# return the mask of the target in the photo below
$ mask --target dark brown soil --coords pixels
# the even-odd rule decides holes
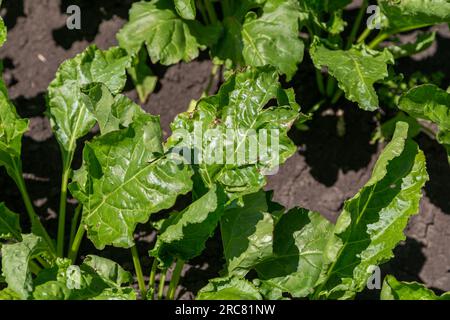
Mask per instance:
[[[58,146],[52,135],[48,121],[44,114],[46,89],[61,62],[82,51],[87,45],[94,43],[105,49],[116,44],[115,35],[126,19],[131,0],[76,1],[82,6],[82,31],[70,31],[65,28],[65,8],[73,2],[69,0],[6,0],[2,12],[9,29],[8,42],[0,51],[0,58],[4,60],[4,78],[20,115],[31,119],[30,131],[24,140],[23,157],[27,183],[35,205],[51,230],[56,230],[56,213],[59,199],[60,167],[60,156]],[[372,114],[364,112],[352,106],[344,106],[347,126],[346,136],[340,137],[336,134],[337,117],[334,111],[327,109],[313,120],[310,131],[290,133],[299,147],[299,152],[282,167],[278,175],[269,178],[268,189],[275,189],[275,198],[287,207],[300,206],[321,212],[331,220],[335,220],[341,209],[344,201],[354,195],[369,178],[371,169],[382,146],[369,144],[375,124]],[[450,290],[450,171],[444,152],[438,144],[425,136],[419,136],[418,141],[427,155],[428,167],[431,179],[426,188],[420,214],[413,219],[407,231],[408,238],[396,251],[396,258],[382,270],[395,274],[404,280],[419,280],[431,287],[443,290]],[[197,99],[206,88],[212,64],[206,59],[200,59],[188,64],[181,64],[167,68],[158,67],[157,72],[161,79],[157,89],[143,108],[150,113],[160,115],[164,131],[168,134],[170,122],[176,114],[186,110],[191,99]],[[202,256],[196,259],[186,268],[180,297],[189,298],[210,278],[217,275],[223,262],[217,259],[220,245],[217,237],[208,242],[207,249]],[[418,68],[427,72],[442,71],[448,76],[445,81],[449,84],[450,67],[448,57],[450,42],[447,29],[442,28],[436,46],[417,61],[408,59],[401,62],[400,69],[407,74]],[[4,171],[0,168],[0,180],[1,200],[17,212],[23,212],[22,202],[15,187]],[[299,101],[306,107],[310,107],[315,100],[307,93],[313,91],[313,72],[302,66],[300,74],[293,82],[294,87],[303,89],[298,91]],[[143,227],[139,232],[139,248],[144,257],[154,237]],[[128,261],[125,265],[131,268],[129,253],[123,250],[109,249],[104,254],[117,260]],[[130,86],[127,95],[136,100],[137,94]],[[144,268],[149,272],[149,259],[144,259]],[[85,242],[84,252],[89,252],[90,248]]]

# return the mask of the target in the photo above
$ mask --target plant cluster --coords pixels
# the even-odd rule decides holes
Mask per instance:
[[[428,179],[424,154],[413,139],[423,128],[424,121],[435,123],[438,130],[433,133],[450,154],[450,93],[434,84],[410,85],[405,93],[394,68],[396,60],[428,48],[434,40],[434,33],[421,33],[416,43],[396,44],[395,34],[450,21],[450,2],[446,0],[377,1],[381,11],[376,23],[381,26],[381,32],[366,44],[372,29],[367,29],[357,38],[368,2],[364,1],[350,31],[345,33],[347,23],[343,19],[343,8],[352,1],[274,0],[157,0],[137,2],[131,8],[129,21],[117,35],[120,46],[104,50],[92,46],[60,66],[48,89],[47,113],[61,151],[63,165],[58,227],[56,236],[43,227],[26,190],[21,161],[21,141],[29,122],[19,117],[4,85],[0,81],[0,162],[21,192],[32,230],[22,231],[19,216],[0,203],[1,283],[0,299],[174,299],[184,263],[202,254],[207,240],[219,230],[225,264],[219,278],[212,279],[198,292],[197,299],[353,299],[365,288],[374,268],[393,257],[393,250],[405,237],[403,233],[410,217],[418,213],[422,190]],[[300,207],[288,210],[272,200],[272,193],[263,190],[268,172],[284,162],[297,151],[288,134],[292,126],[306,123],[323,104],[337,104],[343,96],[366,111],[380,112],[376,83],[395,115],[379,128],[377,136],[390,141],[380,155],[369,180],[354,197],[346,201],[335,225],[318,213]],[[221,135],[230,130],[240,131],[239,143],[221,147],[231,148],[231,156],[237,157],[241,144],[249,144],[253,137],[250,133],[273,129],[279,132],[278,157],[276,163],[260,158],[250,161],[227,163],[189,163],[178,151],[195,148],[174,134],[163,142],[159,118],[146,113],[135,103],[121,93],[129,74],[143,101],[152,92],[157,80],[146,60],[167,65],[194,59],[206,49],[217,66],[225,70],[225,81],[215,95],[205,95],[188,111],[177,116],[171,125],[172,132],[182,131],[193,133],[198,125],[204,129],[215,129]],[[303,113],[292,88],[286,84],[297,72],[306,49],[317,71],[316,80],[323,100]],[[418,283],[403,283],[388,275],[385,279],[381,299],[447,299],[448,293],[439,297]],[[154,261],[146,283],[135,242],[137,224],[150,224],[157,232],[156,243],[147,252]],[[115,262],[100,256],[106,245],[130,250],[135,269],[135,278]],[[83,145],[83,166],[73,171],[73,161],[77,145],[98,124],[100,133]],[[78,250],[86,236],[100,253],[79,260]],[[66,205],[69,192],[78,202],[78,207],[68,224]],[[194,147],[206,150],[218,149],[215,140],[204,140]],[[173,209],[178,198],[186,194],[190,201],[180,212]],[[7,39],[3,22],[0,26],[0,44]],[[169,288],[165,288],[166,272],[173,267]],[[381,48],[380,43],[389,38],[395,42]],[[139,294],[133,288],[134,278],[138,282]]]

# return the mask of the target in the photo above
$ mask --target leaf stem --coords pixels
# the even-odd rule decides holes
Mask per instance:
[[[185,263],[183,260],[179,259],[178,260],[174,269],[169,286],[168,297],[169,300],[174,300],[175,295],[179,282],[183,268]]]
[[[202,0],[197,0],[196,2],[197,6],[206,25],[210,24],[210,22],[209,20],[203,4]]]
[[[165,285],[166,276],[167,270],[164,270],[161,274],[159,283],[158,294],[158,299],[161,300],[163,298]]]
[[[14,176],[13,178],[20,192],[22,197],[33,228],[36,234],[43,237],[52,252],[55,252],[55,248],[52,240],[44,227],[41,222],[36,212],[35,211],[28,193],[21,169],[16,164],[14,167]]]
[[[358,44],[364,42],[366,39],[370,34],[372,30],[368,28],[366,28],[362,34],[361,34],[357,40],[357,42]]]
[[[369,48],[371,49],[375,49],[379,44],[390,36],[390,34],[386,33],[381,33],[369,44]]]
[[[80,220],[80,217],[82,210],[83,207],[81,203],[76,207],[71,223],[70,236],[69,245],[69,249],[72,245],[76,234],[77,228],[77,226]]]
[[[208,15],[211,22],[212,23],[214,24],[218,22],[217,16],[214,8],[210,0],[204,0],[206,10]]]
[[[57,255],[62,258],[64,254],[64,248],[65,226],[66,217],[67,195],[67,190],[68,182],[71,170],[70,168],[71,164],[71,160],[64,162],[62,180],[61,185],[60,202],[58,222],[57,246]],[[72,159],[72,157],[68,157],[68,159]]]
[[[350,49],[354,42],[357,34],[360,28],[362,20],[366,11],[368,4],[368,0],[364,0],[359,10],[352,29],[350,34],[348,38],[348,41],[346,46],[346,50]]]
[[[131,249],[132,256],[133,262],[135,269],[139,287],[141,294],[143,300],[146,300],[147,295],[147,291],[140,261],[138,252],[136,246],[132,246]]]
[[[331,102],[332,105],[336,104],[340,99],[342,97],[343,91],[340,89],[338,89],[332,99]]]
[[[75,263],[77,258],[78,252],[85,233],[85,229],[83,224],[81,223],[80,223],[72,244],[69,250],[68,258],[73,262],[71,263]]]
[[[156,273],[158,264],[158,260],[155,258],[153,261],[150,275],[149,280],[148,289],[150,292],[151,293],[150,298],[152,300],[154,299],[155,285]]]

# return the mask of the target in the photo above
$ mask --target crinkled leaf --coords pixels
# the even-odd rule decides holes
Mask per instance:
[[[276,70],[269,67],[248,68],[243,72],[233,75],[221,88],[217,95],[200,100],[194,111],[180,114],[171,125],[173,134],[168,143],[169,147],[192,150],[191,154],[198,156],[193,163],[199,166],[199,172],[205,184],[209,186],[218,182],[232,199],[259,191],[265,183],[265,175],[269,173],[283,163],[296,151],[296,147],[286,134],[288,130],[297,117],[300,108],[295,102],[293,91],[281,89]],[[267,106],[272,99],[278,100],[278,107]]]
[[[257,264],[272,254],[272,249],[274,220],[269,210],[265,193],[264,191],[243,197],[242,204],[235,204],[227,208],[220,222],[221,233],[228,274],[233,274],[243,276]]]
[[[393,34],[404,31],[421,28],[428,26],[446,22],[450,22],[450,2],[447,0],[399,0],[395,1],[391,0],[378,0],[381,12],[383,15],[383,31]]]
[[[43,271],[39,273],[35,281],[35,289],[33,293],[33,298],[37,300],[86,300],[90,299],[101,300],[136,300],[136,295],[134,291],[131,287],[124,286],[132,281],[132,276],[116,263],[108,259],[90,255],[85,260],[81,266],[71,265],[70,261],[63,259],[58,259],[55,267]]]
[[[244,279],[240,279],[235,277],[230,277],[226,278],[219,278],[210,280],[208,285],[207,285],[202,289],[199,292],[196,299],[199,300],[262,300],[262,296],[260,294],[258,290],[253,284],[248,281]]]
[[[81,180],[75,180],[71,190],[77,190],[78,199],[83,203],[83,221],[87,229],[88,236],[98,249],[102,249],[107,245],[112,245],[120,247],[130,247],[134,245],[133,234],[137,224],[146,222],[151,214],[173,206],[178,195],[187,193],[192,189],[191,174],[190,168],[164,157],[161,141],[162,135],[158,117],[143,114],[127,128],[104,135],[94,140],[85,146],[83,168],[73,177]]]
[[[373,267],[385,262],[393,256],[392,251],[399,242],[405,239],[404,230],[410,217],[418,212],[420,199],[422,194],[422,188],[428,179],[424,155],[415,142],[407,139],[408,125],[403,122],[399,122],[393,138],[378,159],[369,182],[361,189],[355,197],[345,202],[344,209],[337,222],[334,230],[334,234],[330,239],[325,250],[325,265],[317,288],[314,297],[337,299],[352,298],[358,292],[364,289]]]
[[[21,229],[20,224],[19,215],[11,211],[6,207],[4,203],[0,203],[0,239],[16,239],[20,241],[22,239],[21,234]]]
[[[2,270],[9,288],[20,296],[20,298],[25,300],[29,298],[34,288],[32,276],[29,265],[32,259],[50,251],[45,241],[40,237],[39,237],[32,234],[22,235],[22,241],[17,243],[3,245],[1,249],[2,257]]]
[[[324,261],[323,255],[325,247],[333,229],[333,225],[318,213],[299,208],[291,210],[282,216],[280,220],[275,227],[273,245],[273,255],[257,266],[256,269],[260,280],[264,281],[265,286],[272,288],[267,292],[279,291],[288,293],[295,297],[305,297],[311,294],[321,273]]]
[[[95,121],[94,117],[87,109],[81,98],[81,94],[80,89],[86,85],[95,82],[103,83],[110,89],[113,94],[119,93],[124,86],[126,81],[126,69],[130,64],[129,58],[124,50],[116,47],[114,47],[106,51],[102,51],[93,46],[89,46],[85,51],[74,58],[66,61],[59,68],[55,78],[50,85],[48,91],[48,112],[55,135],[61,147],[65,154],[70,154],[75,149],[77,140],[87,134],[94,125]]]
[[[288,81],[297,72],[297,64],[301,62],[303,58],[304,45],[298,36],[299,32],[299,23],[298,6],[295,2],[283,1],[272,1],[267,2],[263,9],[263,14],[259,18],[254,12],[250,12],[246,18],[242,29],[243,45],[243,56],[246,64],[250,66],[261,66],[268,65],[275,66],[280,73],[287,75]]]
[[[407,57],[421,52],[427,49],[434,43],[436,36],[436,32],[426,32],[428,33],[423,33],[417,36],[417,39],[412,43],[408,43],[396,46],[397,45],[389,46],[388,49],[393,55],[395,59],[403,57]]]
[[[144,114],[144,112],[139,105],[136,104],[125,96],[121,95],[113,96],[106,85],[99,83],[93,83],[82,88],[82,99],[88,110],[91,112],[98,123],[102,134],[106,134],[112,131],[115,131],[128,126],[138,117]]]
[[[154,2],[149,2],[143,1],[134,3],[130,11],[129,18],[129,22],[117,33],[117,38],[121,47],[126,49],[129,53],[134,55],[138,53],[142,45],[146,45],[149,55],[153,63],[160,62],[165,65],[169,65],[177,63],[182,60],[187,62],[196,58],[202,45],[196,37],[198,30],[203,27],[196,21],[191,21],[183,20],[176,12],[172,0],[162,0]]]
[[[223,209],[225,201],[223,191],[213,186],[205,195],[194,202],[184,210],[180,212],[172,214],[163,224],[154,249],[149,254],[158,258],[161,262],[164,268],[168,268],[172,264],[174,257],[186,261],[198,256],[204,250],[206,241],[213,233],[216,228],[223,213]]]
[[[384,280],[380,298],[383,300],[450,300],[450,293],[445,293],[440,296],[436,295],[433,291],[428,289],[422,284],[415,282],[401,282],[395,279],[395,277],[388,275]]]
[[[19,295],[10,289],[8,288],[4,288],[6,289],[0,290],[0,300],[10,301],[13,300],[21,300]]]
[[[179,15],[183,18],[189,20],[194,20],[196,16],[196,10],[195,1],[193,0],[174,0],[176,10]]]
[[[344,91],[346,96],[349,100],[357,103],[363,109],[369,111],[373,111],[377,109],[379,104],[379,100],[373,85],[388,76],[387,63],[393,63],[393,55],[387,50],[380,52],[371,50],[362,45],[353,47],[348,51],[328,49],[322,41],[316,39],[311,47],[310,53],[316,68],[320,69],[327,66],[329,73],[338,80],[339,87]]]

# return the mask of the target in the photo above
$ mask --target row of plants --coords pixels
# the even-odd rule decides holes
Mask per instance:
[[[117,35],[120,46],[102,50],[92,46],[60,66],[47,92],[47,114],[61,150],[63,168],[57,234],[44,228],[26,190],[21,161],[21,141],[29,122],[19,117],[2,81],[0,87],[0,162],[20,190],[32,229],[22,231],[19,215],[0,204],[0,229],[2,270],[0,299],[174,299],[184,264],[201,254],[208,239],[220,230],[225,264],[219,277],[212,279],[197,293],[197,299],[353,299],[365,288],[374,268],[392,258],[394,249],[405,237],[403,232],[411,216],[418,213],[422,190],[428,179],[424,154],[412,138],[424,129],[425,120],[437,124],[437,140],[450,152],[450,93],[433,84],[418,85],[398,96],[398,77],[395,73],[395,59],[416,53],[431,45],[434,34],[420,36],[417,43],[380,48],[380,43],[398,33],[450,21],[450,3],[446,1],[379,1],[381,32],[367,45],[364,41],[371,36],[369,28],[357,38],[368,2],[364,1],[346,40],[341,36],[347,24],[343,19],[343,8],[352,1],[298,1],[294,0],[194,1],[161,0],[135,3],[130,12],[130,20]],[[286,209],[272,200],[272,193],[264,191],[266,175],[293,155],[298,150],[287,134],[293,126],[303,127],[322,106],[339,103],[343,96],[365,110],[381,114],[375,82],[385,89],[384,96],[392,102],[394,115],[379,128],[380,137],[390,141],[381,153],[368,182],[354,197],[346,201],[336,224],[332,224],[320,214],[303,208]],[[167,65],[195,59],[201,50],[207,49],[216,66],[212,78],[220,67],[226,79],[214,96],[206,94],[186,112],[178,115],[171,124],[173,135],[163,142],[159,117],[145,113],[140,107],[121,93],[129,75],[143,101],[152,92],[157,81],[147,60]],[[279,134],[279,145],[268,144],[268,148],[278,152],[277,159],[258,158],[230,164],[201,162],[193,164],[184,155],[197,152],[229,151],[235,160],[242,145],[251,144],[252,132],[260,133],[275,129]],[[295,76],[306,47],[317,71],[316,80],[323,99],[308,110],[302,110],[292,88],[285,82]],[[421,284],[401,282],[388,275],[383,284],[381,299],[444,299],[449,295],[437,296]],[[150,224],[157,232],[156,242],[147,252],[154,261],[146,282],[135,242],[135,231],[138,224]],[[239,143],[219,146],[214,139],[205,139],[195,146],[175,133],[194,134],[199,125],[202,130],[213,129],[222,137],[230,130],[239,133]],[[115,262],[100,256],[107,245],[129,250],[135,269],[133,275]],[[73,162],[77,146],[98,123],[101,132],[83,145],[83,165],[74,171]],[[85,236],[96,247],[98,255],[89,254],[80,262],[78,250]],[[66,206],[69,192],[79,203],[75,213],[68,220]],[[180,212],[172,209],[181,195],[188,195],[190,203]],[[3,23],[0,27],[0,43],[7,38]],[[172,275],[167,289],[165,283],[169,268]],[[139,292],[132,286],[136,280]]]

